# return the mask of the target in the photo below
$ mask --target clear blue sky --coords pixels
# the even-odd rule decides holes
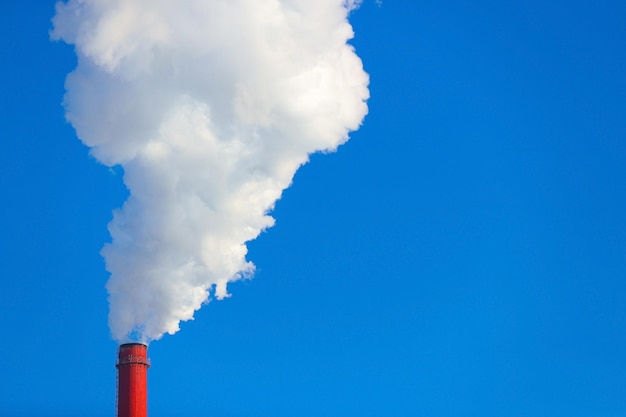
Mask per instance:
[[[207,305],[176,334],[150,345],[149,417],[208,416],[218,417],[409,416],[442,417],[626,417],[626,5],[618,1],[382,1],[367,0],[351,17],[356,36],[353,42],[371,77],[370,111],[362,128],[336,154],[316,155],[301,169],[273,212],[278,224],[250,244],[249,258],[259,267],[254,279],[231,285],[232,298]],[[0,185],[3,197],[0,207],[0,327],[1,331],[0,415],[8,417],[114,416],[116,347],[107,330],[106,270],[98,251],[109,238],[106,225],[126,197],[120,171],[107,169],[93,160],[65,121],[61,104],[64,76],[76,66],[72,48],[48,41],[55,2],[3,1],[0,15],[1,53]]]

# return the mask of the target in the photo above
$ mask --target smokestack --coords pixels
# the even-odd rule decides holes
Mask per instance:
[[[147,417],[147,370],[150,365],[149,359],[147,357],[147,345],[139,343],[128,343],[120,345],[118,353],[118,360],[116,366],[118,370],[117,385],[117,417]]]

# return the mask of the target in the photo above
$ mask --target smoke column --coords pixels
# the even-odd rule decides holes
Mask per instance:
[[[246,259],[246,244],[275,222],[269,213],[310,153],[336,150],[361,123],[367,111],[368,77],[349,42],[353,35],[347,14],[359,5],[357,0],[73,0],[57,4],[51,37],[74,45],[78,60],[77,68],[66,77],[65,115],[93,156],[104,165],[122,167],[129,196],[122,208],[115,210],[109,226],[111,240],[102,251],[110,278],[106,286],[110,305],[109,324],[115,340],[147,342],[178,331],[180,321],[189,320],[208,299],[229,297],[227,283],[252,275],[255,266]]]

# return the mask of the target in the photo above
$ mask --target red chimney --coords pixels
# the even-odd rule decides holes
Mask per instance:
[[[147,345],[138,343],[129,343],[120,345],[118,353],[118,360],[116,366],[118,370],[117,389],[117,417],[147,417],[147,370],[150,365],[149,359],[147,357]]]

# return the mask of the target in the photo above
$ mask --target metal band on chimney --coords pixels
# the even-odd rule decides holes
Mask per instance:
[[[150,359],[144,356],[129,355],[124,357],[119,358],[116,364],[116,367],[118,367],[129,364],[136,364],[145,365],[146,367],[150,367]]]

